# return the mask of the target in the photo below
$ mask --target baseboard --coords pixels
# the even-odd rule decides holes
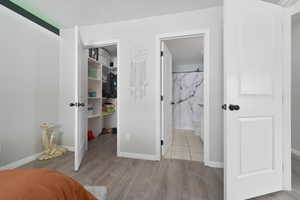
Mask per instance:
[[[292,154],[300,158],[300,151],[296,150],[297,149],[292,149]]]
[[[131,153],[123,152],[119,152],[118,155],[118,157],[122,157],[134,159],[149,160],[155,161],[159,161],[159,158],[158,157],[154,155],[144,154]]]
[[[74,146],[67,146],[63,145],[62,147],[67,149],[69,151],[74,152],[75,150]]]
[[[204,162],[206,166],[214,168],[224,168],[224,166],[223,162],[208,161],[206,161]]]
[[[14,169],[26,164],[37,159],[42,153],[38,153],[33,155],[32,155],[28,157],[26,157],[22,159],[8,164],[0,167],[0,170],[5,170]]]

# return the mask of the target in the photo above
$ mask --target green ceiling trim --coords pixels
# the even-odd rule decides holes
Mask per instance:
[[[19,5],[9,0],[0,0],[0,4],[19,14],[24,17],[41,26],[54,33],[58,35],[60,34],[60,32],[59,28],[46,21],[46,20],[36,14],[32,14],[34,13],[33,10],[26,9]]]
[[[42,19],[52,25],[60,29],[63,27],[61,24],[59,24],[52,19],[44,15],[43,16],[43,12],[41,10],[37,9],[30,4],[29,5],[28,1],[24,0],[9,0],[12,2],[23,8],[29,12]],[[41,0],[43,1],[45,0]]]

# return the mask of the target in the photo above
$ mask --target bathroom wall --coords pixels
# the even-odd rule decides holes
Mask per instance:
[[[177,69],[173,74],[173,99],[175,103],[173,113],[174,124],[174,128],[179,129],[189,129],[194,130],[194,124],[196,121],[197,127],[202,125],[201,130],[203,127],[203,98],[204,88],[203,82],[204,78],[203,76],[203,72],[192,72],[178,71],[178,66]],[[195,71],[195,69],[199,67],[198,65],[196,68],[188,67],[191,71]],[[184,69],[187,67],[181,67]]]

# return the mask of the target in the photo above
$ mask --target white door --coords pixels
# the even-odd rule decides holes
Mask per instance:
[[[87,94],[87,76],[88,78],[87,69],[87,64],[88,62],[87,57],[87,53],[84,49],[83,43],[82,43],[78,27],[75,27],[75,77],[76,75],[75,82],[75,102],[77,102],[77,106],[75,106],[76,111],[75,112],[75,171],[78,171],[86,150],[87,150],[87,131],[88,127],[87,105],[88,101]]]
[[[283,8],[276,5],[258,0],[224,0],[224,53],[225,75],[224,79],[225,83],[225,102],[228,106],[225,112],[225,134],[224,138],[225,142],[225,200],[240,200],[254,197],[281,190],[282,182],[282,149],[281,144],[282,128],[282,79],[281,75],[283,55],[281,51],[283,40],[282,24],[283,14]]]
[[[162,103],[163,123],[163,139],[164,143],[162,147],[162,152],[164,156],[168,151],[172,143],[173,127],[173,103],[172,105],[173,97],[173,87],[172,66],[172,56],[167,46],[163,41],[162,44],[162,50],[163,54],[161,58],[162,60],[162,78],[163,82],[162,93],[163,99]]]

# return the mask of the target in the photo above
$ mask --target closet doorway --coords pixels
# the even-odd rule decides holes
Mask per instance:
[[[74,104],[80,114],[77,120],[75,136],[75,171],[79,170],[81,163],[84,159],[84,157],[95,156],[90,154],[101,151],[103,156],[113,156],[118,155],[119,145],[118,128],[119,128],[118,105],[118,80],[117,80],[119,69],[119,42],[117,41],[100,43],[87,45],[82,42],[79,34],[76,34],[76,40],[78,43],[77,54],[78,61],[76,65],[78,66],[77,74],[78,78],[76,79],[78,91],[76,94],[77,98],[82,99],[79,104]]]
[[[104,44],[106,45],[95,46],[88,49],[88,120],[88,136],[89,144],[98,145],[103,145],[102,141],[97,141],[100,140],[110,141],[112,140],[116,142],[118,121],[117,116],[118,105],[117,102],[117,83],[118,61],[118,49],[117,44]],[[116,155],[117,149],[117,145],[113,145],[116,147],[111,148]],[[101,147],[96,147],[100,149],[101,151]]]
[[[208,64],[209,52],[208,43],[209,45],[208,32],[199,31],[187,34],[166,34],[159,36],[161,55],[160,54],[161,71],[161,154],[164,159],[175,159],[188,160],[202,162],[209,161],[209,68]]]

